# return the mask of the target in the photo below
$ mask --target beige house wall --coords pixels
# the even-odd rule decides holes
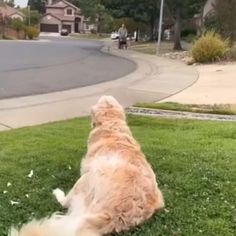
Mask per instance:
[[[57,15],[64,15],[64,9],[56,8],[47,8],[46,13],[49,13]]]

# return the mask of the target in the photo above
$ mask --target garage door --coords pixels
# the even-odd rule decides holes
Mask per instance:
[[[70,34],[71,32],[71,25],[63,25],[62,27],[63,29],[67,29]]]
[[[59,26],[55,24],[40,24],[40,31],[43,32],[59,32]]]

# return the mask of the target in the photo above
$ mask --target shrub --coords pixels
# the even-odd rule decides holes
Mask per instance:
[[[14,40],[15,38],[5,35],[4,36],[3,34],[2,39],[7,40]]]
[[[215,32],[219,32],[220,34],[220,28],[221,26],[218,18],[215,13],[210,13],[212,14],[208,14],[205,18],[204,23],[205,28],[207,31],[211,31],[214,30]]]
[[[185,37],[183,37],[183,40],[189,43],[193,43],[197,36],[192,34],[190,34]]]
[[[10,26],[18,32],[21,30],[23,30],[25,25],[24,26],[24,22],[22,20],[15,18],[17,19],[12,19],[10,23]]]
[[[15,30],[16,30],[17,34],[17,37],[19,40],[20,36],[20,31],[21,31],[23,30],[25,26],[23,21],[19,19],[15,18],[17,19],[12,19],[10,22],[10,27]]]
[[[232,61],[236,61],[236,47],[233,47],[229,49],[226,54],[226,59]]]
[[[218,60],[224,56],[228,48],[228,40],[226,40],[222,39],[220,35],[212,31],[208,32],[207,32],[203,35],[197,40],[195,42],[192,49],[192,55],[195,61],[198,62],[212,62]]]
[[[97,34],[97,31],[95,29],[91,29],[90,32],[92,34]]]
[[[187,28],[181,31],[181,37],[187,37],[188,35],[192,35],[196,36],[197,34],[197,30],[192,28]]]
[[[27,37],[31,40],[38,37],[39,33],[39,31],[36,27],[28,26],[29,27],[25,27],[25,33]]]

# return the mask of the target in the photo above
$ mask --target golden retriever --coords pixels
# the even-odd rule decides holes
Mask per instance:
[[[133,137],[129,128],[127,125],[124,111],[121,105],[112,96],[102,96],[99,100],[96,105],[92,107],[91,115],[92,119],[92,129],[88,141],[87,153],[81,164],[81,177],[66,196],[62,190],[57,189],[52,192],[63,207],[68,208],[68,212],[64,215],[60,215],[56,214],[49,218],[41,221],[34,221],[23,226],[19,231],[13,228],[9,234],[11,236],[101,236],[113,232],[126,231],[150,218],[154,212],[164,206],[163,196],[157,185],[155,175],[151,167],[148,163],[138,144]]]

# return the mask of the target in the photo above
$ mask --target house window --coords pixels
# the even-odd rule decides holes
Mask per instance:
[[[72,9],[67,9],[66,12],[67,15],[72,15],[73,13]]]

